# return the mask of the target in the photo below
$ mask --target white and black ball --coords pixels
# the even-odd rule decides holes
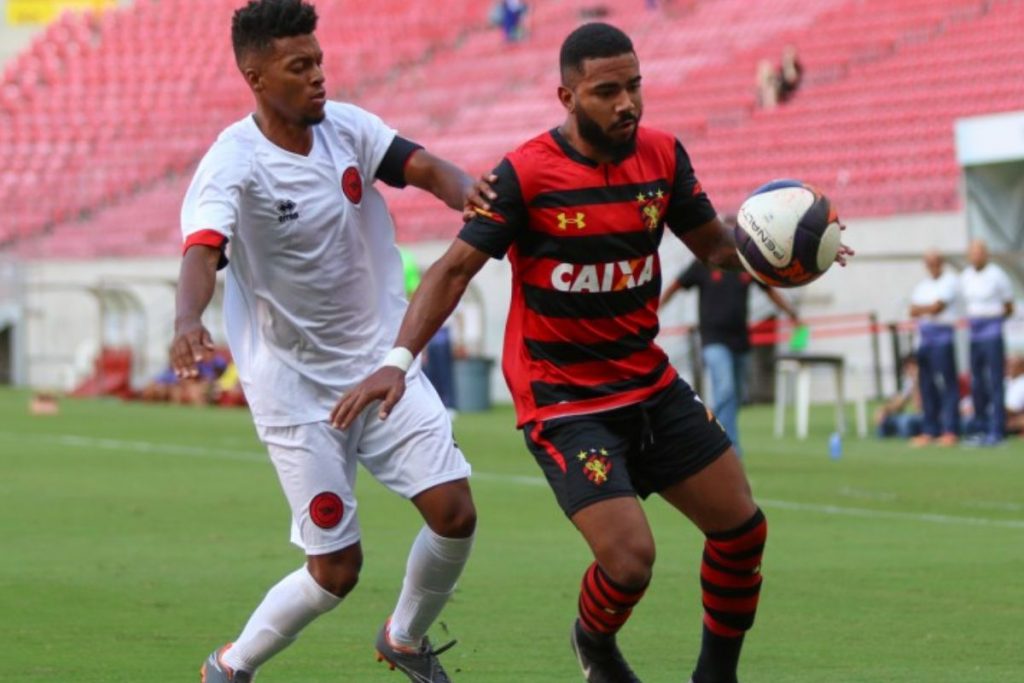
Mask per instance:
[[[777,287],[794,287],[804,285],[821,276],[834,262],[841,246],[841,229],[836,210],[828,198],[812,187],[798,180],[786,179],[770,182],[758,188],[744,201],[738,212],[735,233],[738,255],[743,265],[751,275],[764,284]]]

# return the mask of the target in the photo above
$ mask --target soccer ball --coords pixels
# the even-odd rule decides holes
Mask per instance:
[[[744,201],[738,212],[735,233],[738,255],[743,265],[752,276],[764,284],[777,287],[794,287],[804,285],[821,276],[832,265],[840,248],[840,225],[836,211],[827,197],[802,181],[786,179],[772,181],[758,188]]]

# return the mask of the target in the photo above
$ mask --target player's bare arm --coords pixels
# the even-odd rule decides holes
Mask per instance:
[[[210,357],[214,349],[211,335],[201,322],[201,315],[212,298],[215,286],[217,266],[222,254],[220,249],[202,245],[194,245],[187,250],[182,261],[176,295],[175,335],[170,348],[171,367],[179,378],[193,378],[198,376],[198,363]]]
[[[936,315],[942,312],[946,307],[946,303],[942,301],[937,301],[931,304],[923,305],[913,304],[910,308],[910,317],[920,317],[926,315]]]
[[[736,244],[733,232],[717,217],[700,226],[683,234],[681,238],[684,243],[700,261],[711,267],[727,270],[742,270],[743,267],[736,252]]]
[[[659,306],[664,306],[682,287],[677,279],[673,279],[667,286],[662,294]]]
[[[768,288],[765,292],[768,297],[778,309],[782,311],[794,322],[799,322],[799,317],[796,311],[791,305],[788,300],[784,297],[774,288]]]
[[[432,193],[450,207],[464,212],[464,218],[472,215],[471,207],[490,208],[489,200],[493,200],[495,196],[490,183],[494,182],[494,176],[487,176],[475,181],[455,165],[422,149],[417,149],[409,159],[405,168],[405,179],[407,183]]]
[[[414,357],[418,355],[452,312],[464,293],[470,281],[491,256],[456,238],[444,255],[427,270],[414,294],[402,322],[394,348],[407,349]],[[342,397],[331,414],[331,422],[336,428],[347,429],[355,418],[372,402],[382,400],[378,416],[384,420],[404,393],[406,369],[385,364]]]

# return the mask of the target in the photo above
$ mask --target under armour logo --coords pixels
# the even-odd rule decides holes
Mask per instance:
[[[581,230],[586,227],[585,218],[585,214],[582,212],[576,212],[575,218],[569,218],[563,211],[557,215],[559,229],[565,231],[569,224],[574,225],[577,229]]]

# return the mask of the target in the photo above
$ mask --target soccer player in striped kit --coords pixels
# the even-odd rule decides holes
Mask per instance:
[[[198,362],[213,349],[200,317],[213,295],[217,268],[226,267],[225,321],[229,343],[260,438],[265,443],[293,515],[292,541],[305,551],[306,562],[271,588],[234,641],[214,651],[201,666],[202,683],[244,683],[253,679],[259,667],[294,641],[305,626],[340,603],[355,586],[363,562],[354,483],[359,462],[383,485],[415,504],[425,522],[411,548],[398,604],[377,634],[378,655],[416,682],[445,683],[449,680],[425,634],[450,597],[472,548],[476,516],[468,482],[470,467],[453,440],[449,415],[410,355],[390,351],[406,306],[401,259],[394,242],[394,227],[375,180],[399,187],[410,184],[430,192],[456,211],[468,201],[484,207],[483,188],[456,167],[403,138],[374,115],[355,106],[327,100],[315,8],[300,0],[254,0],[234,13],[231,36],[237,64],[256,100],[256,111],[224,130],[198,167],[181,209],[184,244],[171,358],[179,377],[195,377]],[[413,396],[386,423],[368,415],[343,434],[327,421],[338,397],[378,366],[400,366]]]
[[[417,354],[453,309],[473,275],[491,258],[509,257],[513,272],[513,297],[506,329],[503,366],[527,445],[547,477],[560,506],[588,543],[596,560],[584,571],[570,642],[587,682],[624,683],[638,680],[616,645],[616,637],[651,581],[655,550],[652,532],[638,498],[656,492],[699,527],[706,537],[701,570],[704,609],[702,646],[692,677],[693,683],[735,683],[742,640],[754,621],[761,583],[761,560],[767,532],[765,517],[754,501],[742,466],[723,429],[655,343],[661,275],[657,249],[667,225],[701,260],[720,268],[740,269],[731,232],[725,229],[696,178],[685,148],[671,135],[640,126],[642,107],[639,64],[630,39],[619,28],[592,22],[573,31],[561,45],[559,98],[568,115],[561,126],[539,135],[506,156],[495,171],[497,199],[467,224],[445,255],[427,271],[403,321],[395,347]],[[405,376],[396,368],[381,368],[340,401],[331,418],[341,429],[349,428],[371,402],[381,399],[380,416],[400,406]]]

